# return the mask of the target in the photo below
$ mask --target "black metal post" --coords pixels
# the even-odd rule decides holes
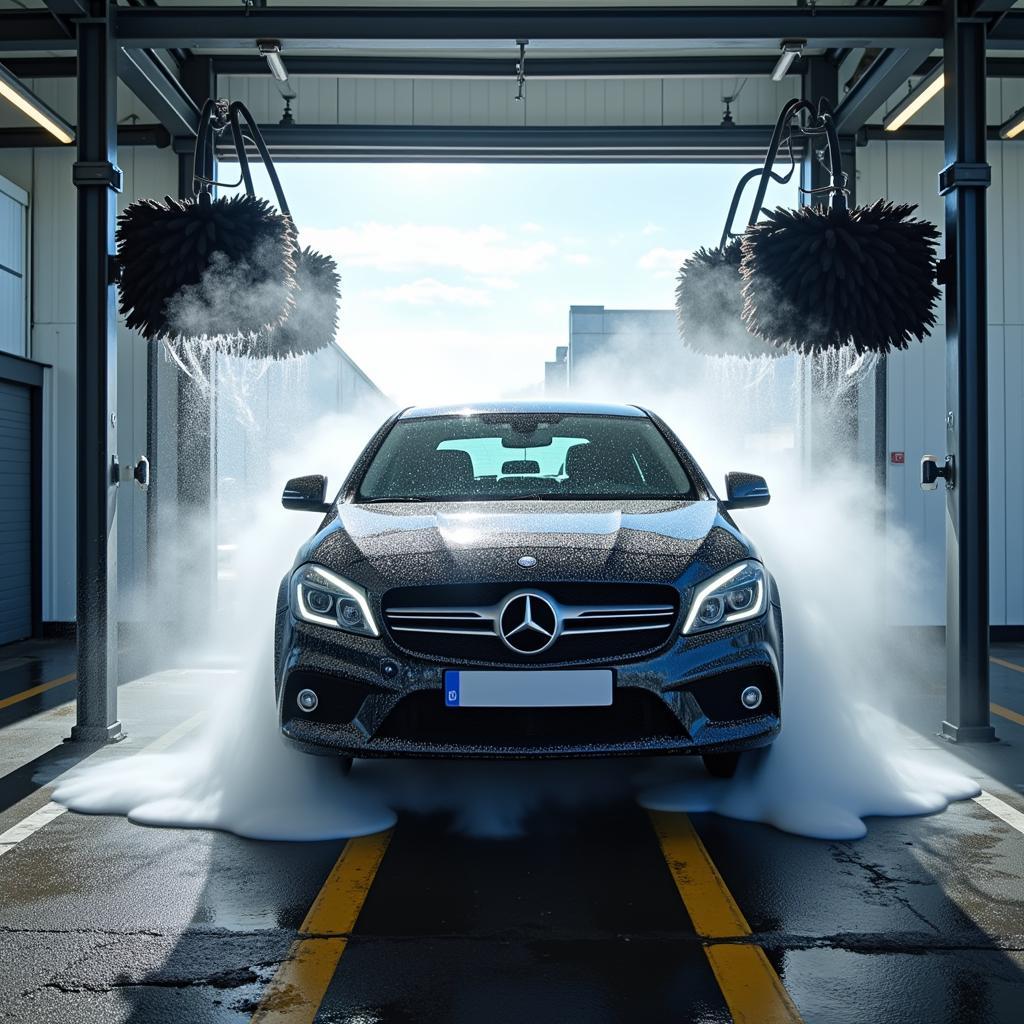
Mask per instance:
[[[947,451],[951,473],[947,481],[946,558],[947,609],[946,613],[947,711],[941,734],[956,742],[994,740],[989,703],[989,620],[986,204],[991,172],[986,160],[985,101],[986,22],[963,16],[962,2],[946,4],[945,69],[945,169],[940,173],[939,192],[945,196],[946,258],[950,272],[946,289],[946,335]]]
[[[117,550],[116,546],[117,450],[116,412],[117,350],[115,299],[111,268],[114,249],[115,195],[121,188],[121,173],[116,164],[116,49],[108,0],[90,0],[90,17],[77,22],[78,56],[78,151],[72,179],[78,190],[77,259],[77,611],[78,667],[77,720],[71,735],[72,741],[101,742],[120,739],[124,736],[117,714]]]

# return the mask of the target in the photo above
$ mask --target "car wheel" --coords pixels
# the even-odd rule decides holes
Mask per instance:
[[[351,757],[344,756],[339,759],[339,765],[341,774],[347,777],[351,772],[353,764],[353,758]]]
[[[702,755],[705,768],[710,775],[717,778],[731,778],[735,775],[740,755],[738,751],[729,753],[709,754]]]

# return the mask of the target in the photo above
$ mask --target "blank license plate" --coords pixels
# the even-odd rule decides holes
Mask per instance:
[[[445,702],[448,707],[571,707],[608,706],[612,704],[613,683],[611,670],[533,671],[472,671],[448,670],[444,672]]]

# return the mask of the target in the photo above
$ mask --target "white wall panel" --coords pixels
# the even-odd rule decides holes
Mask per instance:
[[[36,149],[33,213],[33,323],[38,324],[74,324],[76,317],[76,223],[77,215],[76,194],[71,179],[74,149]]]
[[[995,624],[1024,625],[1024,414],[1024,288],[1021,283],[1024,264],[1024,144],[995,142],[988,147],[994,182],[988,192],[988,311],[990,500],[991,621]],[[907,530],[922,555],[921,569],[929,575],[927,605],[910,621],[941,625],[945,615],[944,586],[945,506],[944,495],[919,490],[917,465],[922,454],[945,454],[945,349],[944,304],[939,307],[940,321],[925,344],[888,356],[888,451],[906,451],[905,465],[887,464],[889,519],[894,531]],[[937,174],[945,163],[942,143],[877,142],[858,150],[858,202],[868,202],[879,196],[919,203],[918,214],[944,227],[944,202],[937,194]],[[990,122],[1003,119],[1024,103],[1024,85],[1007,79],[989,83]]]
[[[1003,382],[1005,393],[1003,404],[1004,416],[1002,427],[1006,443],[1002,466],[993,466],[992,471],[1002,473],[1004,479],[1006,511],[1005,580],[1005,597],[1006,621],[1011,624],[1024,623],[1024,453],[1021,448],[1024,443],[1024,328],[1019,324],[1007,324],[1004,331]]]
[[[74,325],[36,324],[32,331],[32,357],[38,361],[50,364],[51,368],[46,371],[44,388],[42,549],[43,563],[43,621],[70,621],[75,618],[76,598],[76,545],[75,541],[76,485],[75,439],[77,435],[76,412],[76,338]]]
[[[14,184],[0,177],[0,351],[25,357],[28,348],[27,325],[27,241],[28,237],[27,194]]]
[[[75,480],[77,339],[75,326],[77,297],[76,260],[77,196],[70,177],[74,154],[72,147],[21,151],[21,174],[29,170],[32,199],[32,303],[31,358],[53,366],[47,373],[45,404],[43,516],[44,550],[44,620],[65,622],[75,617]],[[146,449],[147,343],[118,323],[118,407],[119,461],[132,464]],[[126,610],[141,605],[132,598],[146,566],[146,497],[133,485],[122,485],[118,498],[119,581]],[[177,159],[167,150],[133,147],[122,149],[117,158],[124,174],[124,190],[118,198],[119,210],[136,198],[174,194],[177,188]],[[67,102],[63,88],[57,88],[47,101]]]
[[[524,101],[516,102],[516,84],[511,74],[504,80],[401,79],[372,79],[299,76],[291,81],[297,97],[292,106],[298,124],[510,125],[550,126],[563,125],[715,125],[721,122],[724,106],[722,96],[735,94],[741,82],[727,79],[528,80]],[[773,124],[783,103],[798,94],[799,84],[795,77],[778,84],[759,79],[749,81],[731,107],[737,124]],[[260,123],[277,123],[283,110],[283,100],[269,76],[221,76],[219,94],[245,103]]]

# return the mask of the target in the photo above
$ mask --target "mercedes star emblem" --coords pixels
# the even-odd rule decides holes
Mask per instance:
[[[499,619],[499,634],[505,645],[518,654],[535,655],[548,649],[555,641],[560,631],[559,617],[555,607],[545,596],[532,592],[520,592],[510,596],[503,607]]]

